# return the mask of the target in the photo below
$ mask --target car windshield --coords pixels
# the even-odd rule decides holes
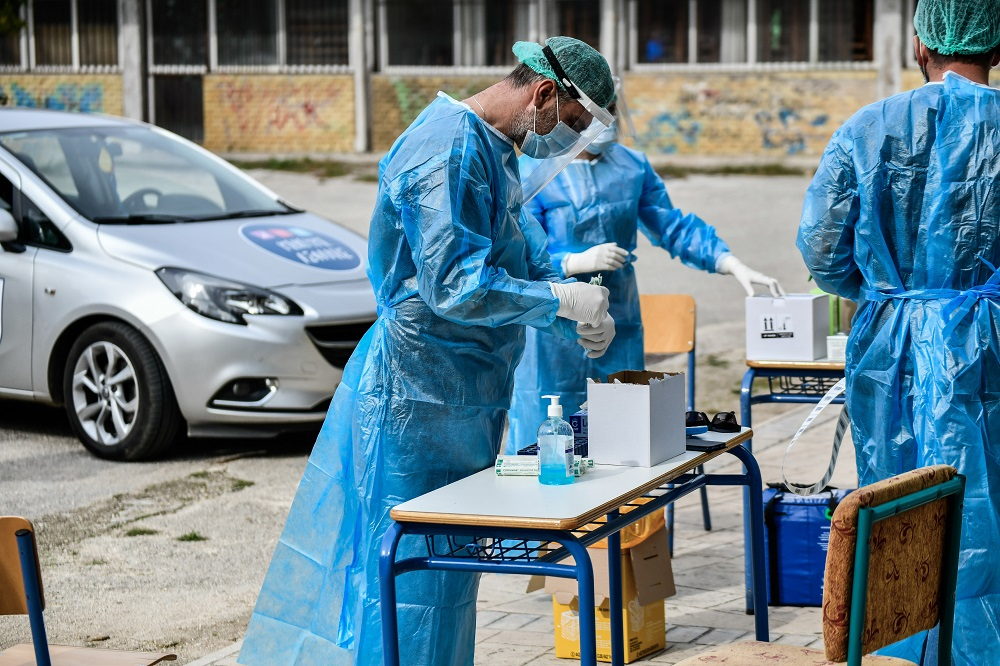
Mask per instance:
[[[71,206],[86,218],[99,223],[154,223],[187,222],[281,214],[297,212],[254,185],[233,168],[220,164],[198,150],[169,136],[144,127],[115,127],[103,126],[0,133],[0,144],[41,178]]]

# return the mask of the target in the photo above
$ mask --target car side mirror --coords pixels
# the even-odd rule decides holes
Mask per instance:
[[[19,234],[18,227],[13,217],[9,211],[5,209],[0,209],[0,242],[8,242],[15,241]]]

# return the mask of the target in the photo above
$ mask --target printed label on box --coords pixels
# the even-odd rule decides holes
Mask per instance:
[[[640,631],[645,623],[645,610],[644,606],[640,604],[637,598],[629,601],[628,606],[629,628],[634,632]]]
[[[793,318],[791,314],[767,314],[760,317],[760,330],[762,339],[786,338],[794,338],[794,329]]]
[[[577,611],[569,610],[561,613],[561,629],[562,637],[571,641],[579,641],[579,614]]]

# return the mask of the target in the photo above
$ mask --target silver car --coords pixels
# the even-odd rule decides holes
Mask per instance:
[[[376,317],[374,297],[365,273],[366,242],[361,237],[329,221],[294,208],[237,169],[203,149],[156,127],[114,118],[33,110],[0,109],[0,396],[63,405],[74,430],[88,450],[106,459],[139,460],[162,454],[182,431],[192,436],[261,436],[321,424],[347,359]]]

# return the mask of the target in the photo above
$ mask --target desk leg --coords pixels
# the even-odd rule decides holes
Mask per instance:
[[[393,522],[386,532],[382,541],[379,563],[380,589],[380,606],[383,640],[384,666],[399,666],[399,651],[396,602],[395,563],[397,548],[403,531],[399,523]]]
[[[753,382],[756,374],[754,368],[748,368],[742,381],[740,397],[742,426],[747,427],[752,427],[751,403]],[[755,605],[751,575],[752,567],[749,551],[745,549],[744,563],[745,567],[745,610],[747,614],[752,614]],[[750,489],[747,485],[743,491],[744,537],[744,544],[751,543],[750,522],[746,519],[750,511]],[[752,440],[748,440],[744,445],[746,451],[752,452]],[[747,473],[746,465],[743,473]]]
[[[759,467],[751,452],[741,447],[735,447],[731,452],[744,463],[749,501],[748,511],[744,516],[745,531],[749,531],[751,539],[745,543],[745,559],[751,560],[751,568],[746,573],[751,576],[751,594],[755,619],[756,640],[765,642],[769,641],[764,542],[762,483]]]
[[[593,567],[587,549],[574,539],[561,541],[574,559],[578,584],[578,604],[580,628],[580,640],[581,666],[597,666],[596,641],[596,623]]]
[[[617,531],[608,536],[609,580],[609,589],[611,652],[611,666],[624,666],[624,625],[622,607],[621,532]],[[607,514],[608,523],[619,518],[619,510],[615,510]]]

